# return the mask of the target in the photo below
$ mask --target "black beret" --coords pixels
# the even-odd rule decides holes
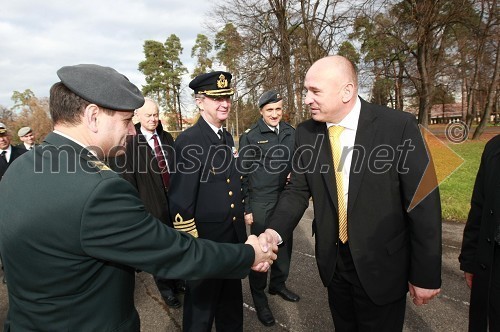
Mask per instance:
[[[234,90],[230,86],[232,76],[230,73],[222,71],[213,72],[201,74],[196,77],[189,83],[189,87],[194,90],[194,94],[204,94],[208,96],[230,96],[234,94]]]
[[[274,103],[279,101],[283,99],[282,98],[281,94],[274,90],[269,90],[271,91],[264,92],[261,96],[258,101],[258,107],[261,108],[266,105],[270,103]]]
[[[144,104],[144,98],[138,88],[128,80],[128,78],[118,72],[114,69],[93,64],[81,64],[72,66],[64,66],[57,71],[58,76],[66,87],[79,96],[89,102],[108,109],[126,111],[133,111]]]

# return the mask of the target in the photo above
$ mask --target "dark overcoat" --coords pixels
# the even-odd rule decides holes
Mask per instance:
[[[155,153],[146,140],[140,129],[140,122],[136,126],[137,135],[131,136],[127,142],[126,150],[125,154],[116,158],[114,169],[137,188],[139,195],[143,201],[146,208],[153,216],[159,219],[167,225],[172,226],[170,218],[168,198],[168,192],[164,186]],[[173,169],[174,155],[173,147],[174,141],[171,134],[163,130],[161,123],[159,123],[156,131],[160,139],[165,157],[170,169]]]
[[[495,235],[500,225],[500,135],[497,135],[486,144],[481,160],[472,195],[470,212],[464,230],[461,253],[459,257],[460,269],[474,275],[472,284],[469,321],[469,331],[486,331],[488,312],[488,305],[490,296],[500,296],[500,294],[493,294],[490,289],[493,268],[495,247]]]

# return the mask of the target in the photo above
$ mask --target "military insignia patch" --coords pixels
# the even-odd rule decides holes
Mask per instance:
[[[224,75],[222,73],[219,77],[219,79],[217,81],[217,87],[220,88],[226,88],[228,86],[228,82]]]
[[[103,170],[111,170],[104,162],[100,161],[93,161],[92,160],[91,165],[97,168],[102,171]]]
[[[180,214],[176,214],[174,222],[173,220],[173,225],[176,230],[185,232],[191,235],[196,238],[198,237],[198,233],[194,219],[194,218],[184,221]]]

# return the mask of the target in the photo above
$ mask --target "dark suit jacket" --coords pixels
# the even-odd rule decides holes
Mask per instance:
[[[0,210],[0,245],[9,291],[9,311],[4,327],[6,331],[48,330],[53,331],[139,331],[139,318],[134,305],[134,286],[136,269],[167,278],[191,279],[225,277],[232,278],[243,278],[249,273],[254,257],[253,249],[247,245],[217,244],[175,231],[147,213],[133,186],[93,157],[85,148],[53,132],[46,137],[44,144],[12,165],[12,171],[7,173],[0,188],[0,201],[11,208]]]
[[[408,281],[417,286],[432,289],[440,288],[441,282],[441,213],[439,195],[437,188],[408,213],[407,209],[429,161],[420,132],[414,117],[410,114],[371,104],[362,100],[351,169],[348,196],[348,241],[358,276],[369,297],[377,304],[386,304],[404,296],[408,288]],[[291,181],[281,195],[269,227],[276,230],[287,241],[308,205],[309,197],[313,198],[315,219],[312,224],[312,231],[316,238],[316,257],[320,275],[325,286],[330,285],[337,261],[338,223],[337,195],[327,128],[325,123],[308,120],[299,125],[296,131],[296,144]],[[390,162],[375,162],[377,152],[385,156],[387,150]],[[400,147],[405,145],[405,141],[415,148],[403,156]]]
[[[140,122],[136,126],[137,135],[129,137],[126,148],[126,153],[116,158],[116,168],[112,167],[119,173],[137,189],[142,200],[147,210],[155,217],[159,219],[167,225],[172,226],[169,210],[167,192],[164,187],[158,164],[154,152],[151,148],[140,130]],[[173,138],[168,132],[164,131],[160,123],[156,130],[162,144],[162,146],[169,169],[173,169],[174,155],[173,146],[174,142]]]
[[[11,154],[9,162],[5,165],[2,163],[0,163],[0,181],[1,181],[6,171],[13,162],[16,159],[24,153],[28,151],[26,149],[22,149],[11,145]]]
[[[471,207],[466,225],[464,229],[462,248],[459,258],[461,270],[474,274],[470,308],[469,331],[486,331],[489,296],[500,296],[500,294],[491,294],[491,281],[494,259],[495,243],[494,239],[500,225],[500,135],[497,135],[486,144],[481,160],[472,195]]]
[[[201,116],[196,124],[179,135],[175,142],[176,169],[171,175],[169,200],[172,219],[174,221],[177,214],[185,221],[194,218],[199,236],[219,242],[245,242],[247,237],[244,221],[243,205],[241,194],[241,176],[235,165],[235,151],[233,137],[225,130],[226,145],[221,144],[217,135]]]

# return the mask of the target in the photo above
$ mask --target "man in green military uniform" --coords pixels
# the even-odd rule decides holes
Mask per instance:
[[[61,81],[53,85],[50,91],[50,111],[55,129],[33,153],[27,153],[20,157],[5,174],[0,189],[0,201],[10,208],[0,210],[0,248],[9,285],[9,310],[4,327],[4,331],[140,331],[139,317],[134,305],[135,269],[170,278],[194,279],[222,277],[239,279],[247,275],[251,266],[258,270],[266,270],[272,262],[273,254],[264,238],[248,237],[247,244],[218,244],[175,231],[147,213],[134,187],[107,167],[103,160],[123,153],[127,135],[136,134],[132,121],[133,110],[144,105],[144,99],[137,87],[112,68],[86,64],[62,67],[57,73]]]
[[[291,161],[294,150],[294,128],[282,120],[283,104],[282,95],[273,89],[264,93],[259,99],[258,104],[262,117],[240,137],[240,148],[241,170],[243,174],[242,188],[245,201],[245,222],[250,225],[252,234],[261,234],[268,226],[268,218],[274,210],[280,193],[284,188],[291,170]],[[288,289],[285,284],[289,273],[292,244],[290,240],[279,251],[278,258],[271,269],[269,288],[269,294],[279,294],[283,299],[293,302],[299,301],[299,296]],[[266,326],[272,326],[275,322],[273,315],[268,305],[268,301],[264,291],[267,284],[267,273],[255,273],[249,275],[250,287],[258,318]]]

